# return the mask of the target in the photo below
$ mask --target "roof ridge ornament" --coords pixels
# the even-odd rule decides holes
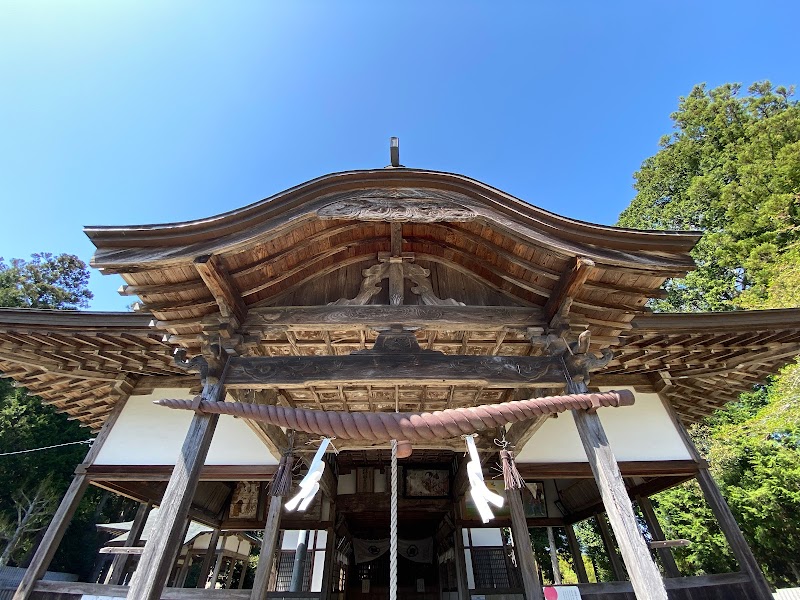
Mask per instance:
[[[404,165],[401,165],[399,161],[399,137],[390,137],[390,164],[385,168],[404,168]]]

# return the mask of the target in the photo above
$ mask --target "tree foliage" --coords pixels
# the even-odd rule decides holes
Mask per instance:
[[[699,268],[684,279],[667,283],[669,297],[655,304],[655,309],[674,311],[729,310],[739,305],[754,306],[766,301],[777,281],[776,275],[788,268],[797,276],[798,244],[800,237],[800,107],[792,98],[793,88],[775,87],[767,81],[753,84],[743,96],[740,84],[727,84],[708,91],[704,85],[698,85],[687,96],[680,99],[678,110],[671,115],[676,131],[662,138],[659,152],[644,161],[635,178],[636,197],[620,216],[619,225],[643,229],[701,230],[705,233],[692,254]],[[780,304],[797,306],[796,288],[793,300],[784,299]]]
[[[8,265],[0,256],[0,307],[21,307],[47,309],[71,309],[86,308],[93,295],[87,287],[89,279],[89,272],[84,262],[74,255],[62,254],[55,256],[49,253],[32,254],[31,260],[12,259]]]
[[[744,95],[739,84],[728,84],[709,91],[701,84],[680,100],[678,109],[672,116],[676,131],[662,139],[659,152],[646,160],[635,176],[636,197],[620,217],[619,225],[652,229],[696,229],[705,232],[692,254],[699,268],[684,279],[667,282],[668,298],[654,305],[655,310],[686,311],[800,307],[800,107],[792,98],[793,90],[763,82],[752,85]],[[769,382],[728,405],[691,431],[696,445],[707,458],[713,474],[770,582],[777,586],[800,584],[800,445],[800,363],[794,363]],[[654,500],[667,537],[690,539],[693,545],[673,551],[684,575],[722,572],[736,569],[736,563],[696,483],[688,483],[659,494]]]
[[[0,522],[10,526],[17,522],[19,500],[24,496],[33,497],[44,481],[49,482],[48,488],[54,497],[61,498],[68,485],[73,471],[86,453],[87,446],[79,444],[26,453],[16,452],[61,444],[88,440],[91,433],[30,394],[23,388],[14,387],[9,380],[0,379],[0,453],[7,455],[0,456]],[[0,258],[0,306],[57,309],[73,309],[85,306],[92,295],[86,286],[89,276],[85,263],[73,255],[34,254],[30,261],[12,259],[8,265]],[[36,542],[35,530],[39,524],[28,528],[16,541],[9,558],[13,562],[23,562]],[[96,535],[89,523],[92,509],[82,505],[63,547],[80,538],[79,532],[84,531],[84,535]],[[87,566],[80,557],[86,552],[70,552],[66,550],[55,556],[54,565],[72,572],[85,571]],[[90,492],[89,501],[95,495]]]

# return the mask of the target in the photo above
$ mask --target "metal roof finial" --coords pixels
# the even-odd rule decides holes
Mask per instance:
[[[399,161],[399,137],[390,137],[390,163],[389,168],[394,168],[403,167]]]

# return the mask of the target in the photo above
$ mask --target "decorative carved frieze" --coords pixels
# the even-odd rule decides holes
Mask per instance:
[[[538,385],[563,386],[567,380],[560,361],[552,357],[528,357],[447,355],[428,351],[378,354],[353,354],[345,356],[285,357],[251,357],[231,359],[226,378],[226,385],[231,388],[242,387],[299,387],[324,383],[370,383],[390,381],[400,383],[427,381],[448,384],[475,382],[506,387],[514,387]]]
[[[358,193],[351,193],[328,204],[317,211],[319,217],[325,219],[348,219],[366,221],[433,223],[431,222],[461,222],[474,220],[477,214],[462,202],[468,200],[465,196],[456,193],[422,189],[399,188],[390,190],[368,190]]]
[[[407,305],[400,306],[367,305],[357,306],[265,307],[251,309],[244,327],[245,331],[281,331],[289,329],[328,329],[346,327],[372,327],[393,323],[401,323],[431,329],[441,329],[486,330],[535,327],[541,323],[541,309],[533,307],[474,306],[466,307],[453,305],[445,306]]]

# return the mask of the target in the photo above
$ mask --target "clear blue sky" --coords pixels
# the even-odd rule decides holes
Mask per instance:
[[[401,137],[401,161],[408,166],[462,173],[495,186],[543,208],[583,220],[612,224],[633,196],[632,174],[671,128],[669,115],[695,83],[751,82],[767,78],[778,84],[800,83],[797,39],[798,3],[676,2],[281,2],[1,0],[0,11],[0,257],[24,257],[40,251],[75,253],[88,262],[93,248],[80,229],[85,225],[138,224],[200,218],[242,206],[322,174],[343,170],[381,167],[388,163],[388,137]],[[119,278],[92,276],[96,310],[122,310],[131,299],[116,296]]]

